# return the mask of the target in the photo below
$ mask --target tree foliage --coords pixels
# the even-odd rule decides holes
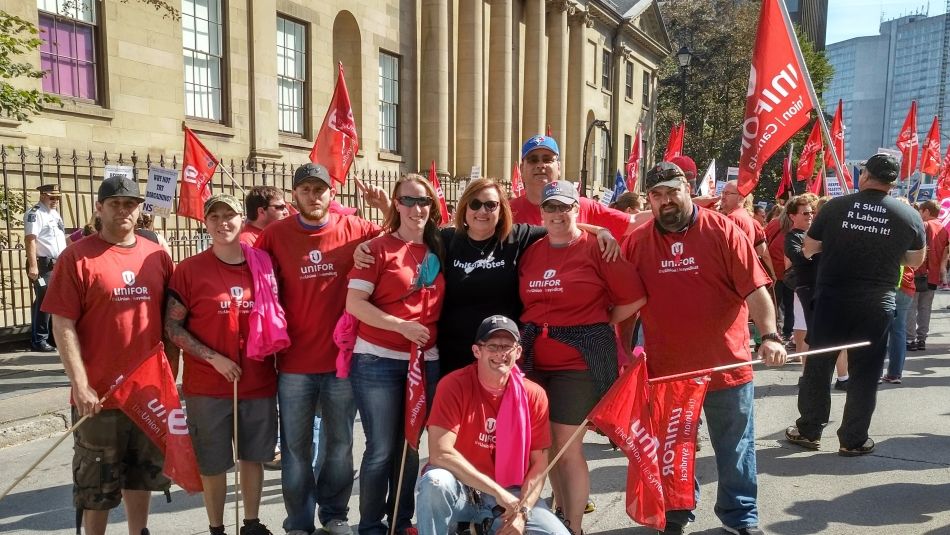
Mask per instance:
[[[44,71],[37,69],[29,63],[15,60],[37,49],[42,43],[35,26],[22,18],[0,11],[0,115],[22,121],[29,121],[30,116],[39,112],[42,106],[60,102],[57,97],[43,93],[36,89],[19,89],[8,81],[23,78],[39,79],[43,77]]]
[[[695,160],[701,173],[714,157],[717,163],[717,176],[725,176],[726,167],[736,166],[739,158],[740,136],[752,54],[761,2],[722,0],[679,0],[660,4],[675,50],[685,45],[693,52],[692,62],[686,71],[686,96],[683,100],[683,74],[675,54],[665,60],[660,69],[660,87],[658,99],[656,159],[662,159],[666,144],[666,137],[672,125],[679,122],[684,109],[686,126],[684,152]],[[822,53],[817,52],[807,40],[800,36],[799,41],[816,90],[819,94],[831,77],[833,71]],[[764,167],[755,195],[757,199],[772,199],[781,175],[781,160],[785,152],[779,151]],[[799,149],[808,132],[806,128],[792,140]]]

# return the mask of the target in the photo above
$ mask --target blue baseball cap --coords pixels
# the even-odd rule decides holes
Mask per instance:
[[[556,155],[559,155],[559,149],[557,143],[552,137],[541,135],[530,137],[523,145],[521,155],[522,160],[532,151],[536,149],[543,148],[550,150]]]

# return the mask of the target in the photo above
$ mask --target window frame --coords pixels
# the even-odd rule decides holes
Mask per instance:
[[[634,65],[632,61],[627,60],[625,63],[625,98],[632,100],[633,98],[633,91],[634,69]]]
[[[229,0],[216,0],[220,11],[220,56],[214,56],[220,58],[219,76],[220,80],[220,118],[216,119],[187,114],[187,92],[184,92],[186,83],[183,75],[184,108],[184,115],[187,120],[201,121],[213,124],[219,124],[225,126],[231,126],[230,77],[230,66],[229,55],[230,51],[229,40]],[[189,51],[202,54],[207,54],[198,50],[186,48],[183,37],[182,47],[183,59],[183,74],[186,67],[184,52]],[[184,3],[189,1],[195,4],[195,0],[182,0],[181,16],[182,20],[182,30],[184,34],[184,17],[189,16],[185,14]]]
[[[651,100],[653,91],[652,90],[652,73],[648,69],[644,69],[642,79],[642,94],[641,96],[643,100],[642,105],[644,107],[649,107]]]
[[[51,18],[53,25],[64,22],[74,26],[80,26],[91,28],[91,34],[93,41],[92,52],[93,56],[92,71],[95,78],[93,86],[95,93],[95,98],[91,99],[55,91],[47,91],[41,87],[47,76],[52,76],[52,72],[45,74],[40,80],[41,90],[45,93],[58,96],[76,102],[104,106],[107,101],[108,86],[105,82],[107,64],[103,46],[105,35],[104,31],[105,21],[97,9],[96,0],[91,0],[93,15],[93,21],[85,21],[67,14],[49,11],[40,7],[37,1],[37,28],[41,32],[36,36],[45,41],[40,20],[43,16]],[[42,61],[43,53],[40,49],[40,68],[42,68]],[[72,36],[76,32],[71,32]],[[69,58],[75,60],[79,58]]]
[[[377,142],[378,152],[393,155],[401,155],[402,147],[401,137],[402,101],[401,95],[402,89],[401,71],[403,63],[403,56],[383,48],[379,48],[377,61],[378,85],[377,84],[379,107],[377,115],[378,127],[377,133],[378,137]],[[387,102],[382,97],[384,81],[382,63],[384,58],[388,58],[395,62],[395,79],[385,79],[396,83],[395,93],[396,102]],[[395,108],[394,124],[390,126],[385,125],[383,119],[383,106],[391,106]],[[384,147],[384,139],[383,130],[391,127],[394,131],[394,147]]]
[[[281,129],[281,93],[280,80],[286,76],[277,74],[277,120],[278,135],[296,137],[307,139],[311,137],[312,130],[311,81],[312,77],[311,58],[311,25],[306,21],[290,16],[278,11],[276,14],[275,21],[283,20],[303,27],[304,36],[303,43],[303,52],[304,75],[302,91],[302,105],[301,133]],[[280,48],[283,43],[277,42],[275,47]],[[280,55],[276,55],[279,63]],[[279,30],[276,35],[280,35]]]
[[[611,91],[612,81],[612,70],[611,66],[612,62],[612,52],[604,47],[601,52],[601,88],[607,91]]]

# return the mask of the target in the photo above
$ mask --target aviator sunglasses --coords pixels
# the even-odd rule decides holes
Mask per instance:
[[[401,196],[397,197],[397,201],[402,205],[406,207],[412,207],[417,206],[424,207],[428,207],[432,205],[432,198],[425,196],[421,197],[407,196]]]
[[[477,211],[483,207],[484,207],[486,211],[490,213],[496,211],[500,204],[498,201],[481,201],[477,199],[473,199],[469,202],[468,207],[473,211]]]

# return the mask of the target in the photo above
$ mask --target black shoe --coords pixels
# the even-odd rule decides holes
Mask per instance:
[[[657,535],[681,535],[685,534],[685,527],[682,525],[668,522],[664,531],[656,531]]]
[[[926,349],[926,344],[925,340],[918,340],[916,344],[916,347],[918,351],[925,351]]]
[[[917,351],[919,348],[917,340],[913,341],[907,342],[906,346],[906,350],[909,351]]]
[[[45,353],[56,352],[56,348],[44,341],[39,344],[35,344],[31,346],[32,351],[37,352],[43,352]]]
[[[240,535],[274,535],[267,528],[267,527],[258,521],[253,521],[249,523],[247,520],[244,520],[244,525],[240,529]]]
[[[849,380],[848,379],[842,380],[836,379],[835,383],[834,384],[834,389],[836,390],[843,391],[847,391],[847,388]]]
[[[729,533],[736,535],[764,535],[764,532],[756,527],[733,528],[729,527],[723,526],[723,530]]]

